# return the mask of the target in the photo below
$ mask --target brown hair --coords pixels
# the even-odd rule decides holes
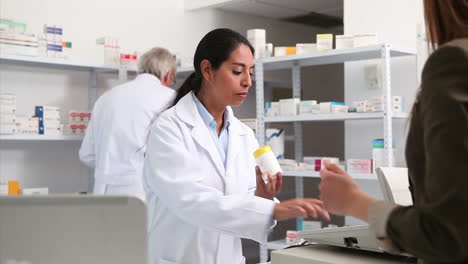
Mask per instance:
[[[426,28],[428,39],[432,49],[435,50],[438,46],[455,39],[468,37],[468,0],[424,0],[424,13],[426,24]]]

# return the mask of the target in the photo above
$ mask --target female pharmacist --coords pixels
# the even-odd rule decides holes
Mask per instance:
[[[418,257],[421,263],[468,263],[468,216],[466,212],[468,205],[468,0],[425,0],[424,4],[428,38],[435,50],[426,62],[422,75],[422,84],[412,111],[406,149],[406,156],[409,174],[410,188],[413,198],[413,206],[400,206],[382,201],[377,201],[362,192],[352,179],[343,170],[332,164],[326,164],[326,168],[321,172],[322,182],[320,186],[321,197],[326,209],[333,213],[354,216],[370,223],[370,227],[381,245],[386,251],[398,253],[405,252]]]
[[[172,106],[157,117],[148,139],[144,173],[145,187],[150,215],[149,225],[150,263],[154,264],[183,263],[200,264],[233,263],[240,264],[245,262],[242,251],[240,238],[247,238],[263,242],[276,221],[307,215],[329,219],[328,213],[322,209],[322,203],[314,199],[296,199],[278,203],[272,200],[280,191],[283,176],[279,173],[274,178],[270,174],[268,184],[264,183],[256,166],[253,153],[258,147],[253,131],[236,119],[230,106],[237,106],[243,103],[252,84],[253,60],[254,50],[248,40],[238,33],[228,29],[216,29],[204,36],[197,47],[194,59],[195,72],[185,82],[180,89]]]

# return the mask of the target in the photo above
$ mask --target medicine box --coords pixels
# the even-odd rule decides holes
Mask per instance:
[[[280,115],[283,116],[288,116],[297,115],[299,111],[299,107],[300,99],[296,98],[291,98],[289,99],[282,99],[279,101]]]

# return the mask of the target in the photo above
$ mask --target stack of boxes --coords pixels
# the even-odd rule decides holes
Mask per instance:
[[[76,135],[84,135],[89,122],[91,117],[91,112],[87,111],[83,111],[71,110],[70,109],[68,117],[69,123],[65,125],[65,129],[64,132],[65,134]]]
[[[266,40],[266,30],[264,29],[251,29],[247,31],[247,38],[250,43],[251,43],[255,50],[255,59],[259,59],[267,57],[266,56],[266,47],[267,49]]]
[[[2,182],[0,182],[0,195],[17,195],[21,194],[20,184],[19,181],[14,181],[10,180],[8,181],[2,180]]]
[[[115,37],[107,36],[103,36],[105,37],[101,37],[96,40],[96,44],[101,45],[102,45],[104,49],[103,56],[104,54],[104,59],[103,59],[105,64],[114,65],[119,65],[121,60],[120,56],[120,52],[119,39]]]
[[[304,101],[300,101],[299,106],[299,114],[319,114],[320,110],[320,106],[318,105],[316,100],[306,100]]]
[[[287,99],[282,99],[277,102],[267,102],[265,109],[265,117],[286,116],[304,115],[311,114],[329,114],[344,113],[348,113],[349,107],[342,102],[325,102],[319,103],[315,100],[309,100],[301,101],[297,98],[291,98]]]
[[[271,117],[280,116],[280,113],[279,102],[266,102],[265,111],[265,116],[267,117]]]
[[[327,115],[331,114],[357,112],[359,113],[374,112],[384,112],[384,96],[379,96],[369,100],[357,101],[353,102],[353,107],[348,107],[344,102],[324,102],[318,103],[314,100],[308,100],[302,101],[296,98],[282,99],[277,102],[267,102],[265,106],[265,117],[287,116],[316,114]],[[392,96],[391,107],[393,113],[400,113],[404,112],[404,98],[401,96]]]
[[[323,102],[319,104],[320,106],[320,114],[342,113],[347,113],[349,109],[343,102]]]
[[[71,59],[72,57],[72,42],[62,42],[62,51],[61,58],[66,59]]]
[[[132,66],[133,65],[137,65],[138,59],[138,55],[137,57],[136,51],[134,54],[126,53],[121,53],[120,56],[120,64],[123,65],[128,65]]]
[[[62,27],[54,25],[49,25],[45,24],[44,27],[44,37],[39,39],[40,55],[53,58],[63,58],[63,46],[62,41],[63,31]]]
[[[316,43],[296,43],[296,46],[280,46],[274,47],[274,56],[284,56],[298,54],[308,54],[318,52],[328,51],[333,50],[333,39],[334,35],[329,33],[325,34],[316,34]],[[351,48],[369,46],[378,44],[379,40],[377,34],[356,34],[352,35],[339,35],[335,36],[335,49],[349,49]]]
[[[51,25],[44,24],[43,33],[38,36],[26,32],[27,25],[23,23],[13,20],[0,18],[0,49],[4,54],[8,54],[24,56],[38,56],[56,58],[63,58],[67,59],[71,58],[71,54],[72,42],[63,42],[63,30],[61,26]]]
[[[347,49],[352,48],[369,46],[378,44],[379,41],[378,34],[368,33],[366,34],[342,35],[337,35],[336,38],[336,49]]]
[[[37,38],[34,34],[30,34],[26,33],[27,25],[23,23],[16,21],[8,19],[4,19],[0,18],[0,49],[2,52],[2,54],[7,54],[27,56],[38,56],[38,42]]]
[[[20,134],[36,135],[39,134],[39,119],[38,117],[18,116],[17,117],[16,123],[17,127],[17,133]]]
[[[300,99],[296,98],[291,98],[289,99],[280,99],[279,102],[279,112],[281,116],[290,116],[297,115],[299,111],[299,109]]]
[[[333,49],[333,34],[317,34],[316,39],[317,37],[317,43],[316,47],[317,51],[328,51]]]
[[[349,49],[354,47],[354,39],[353,35],[336,35],[335,40],[336,40],[335,47],[337,49]]]
[[[55,136],[63,134],[63,126],[60,122],[61,119],[60,116],[61,109],[59,107],[49,106],[35,106],[35,117],[37,117],[39,122],[39,135],[46,135]]]
[[[70,135],[84,135],[92,113],[88,111],[80,111],[70,110],[68,115],[69,123],[65,125],[61,123],[61,108],[53,106],[35,106],[35,114],[33,117],[25,116],[16,116],[16,99],[15,95],[9,94],[0,94],[0,135],[6,135],[19,134],[57,136],[65,134]]]
[[[317,52],[317,44],[315,43],[297,43],[296,46],[296,54],[305,54]]]
[[[297,50],[297,47],[292,46],[288,46],[286,47],[274,47],[274,56],[283,56],[292,55],[296,54]],[[303,51],[302,49],[301,51]]]
[[[403,97],[401,96],[392,96],[391,105],[392,103],[391,107],[393,112],[399,113],[403,112]],[[374,97],[372,101],[372,108],[373,112],[380,112],[384,111],[384,96],[377,96],[379,97]]]
[[[13,94],[0,94],[0,135],[7,135],[16,134],[17,131],[16,126],[16,96]]]

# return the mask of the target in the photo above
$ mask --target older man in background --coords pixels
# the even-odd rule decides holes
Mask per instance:
[[[144,54],[140,59],[138,66],[138,75],[135,80],[126,83],[115,87],[103,94],[96,102],[93,110],[91,119],[79,152],[80,160],[86,165],[94,169],[94,194],[132,195],[145,201],[145,195],[142,182],[142,169],[148,128],[156,115],[165,108],[175,95],[175,91],[169,87],[174,84],[176,67],[174,56],[167,49],[155,47]]]

